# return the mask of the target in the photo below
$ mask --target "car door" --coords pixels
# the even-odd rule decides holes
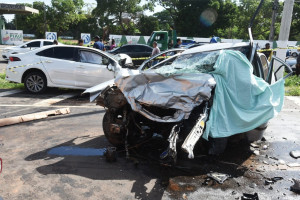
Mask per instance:
[[[76,80],[76,87],[86,88],[91,87],[114,78],[114,72],[107,69],[107,62],[110,60],[107,57],[99,52],[94,51],[90,50],[79,50],[79,60],[76,64],[75,74]]]
[[[38,53],[37,55],[39,55],[42,62],[52,82],[57,85],[71,86],[75,86],[75,72],[76,64],[74,56],[75,54],[75,47],[64,47],[59,46],[55,47],[49,48]]]

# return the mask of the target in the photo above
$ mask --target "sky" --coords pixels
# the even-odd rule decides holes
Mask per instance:
[[[23,3],[28,3],[32,4],[35,1],[44,1],[42,0],[10,0],[12,1],[8,3],[10,4]],[[97,2],[96,4],[96,0],[84,0],[84,3],[88,3],[93,5],[93,3],[96,8]],[[9,15],[4,15],[5,19],[9,21],[11,21],[14,17],[15,16],[11,14]],[[159,12],[163,10],[164,9],[160,6],[155,6],[154,12]],[[51,0],[44,0],[45,3],[49,5],[51,4]],[[8,0],[0,0],[0,3],[7,3]],[[149,15],[154,14],[148,11],[145,12],[146,15]],[[142,6],[145,2],[145,0],[141,0],[141,1]]]

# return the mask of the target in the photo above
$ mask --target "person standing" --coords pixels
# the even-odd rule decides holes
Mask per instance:
[[[152,58],[155,54],[156,55],[160,53],[160,50],[158,46],[157,47],[157,43],[155,40],[153,43],[153,48],[151,56]],[[158,60],[154,60],[152,64],[153,65],[157,64],[158,62]]]
[[[95,36],[94,39],[95,41],[93,47],[100,50],[104,50],[104,46],[102,42],[100,41],[100,37],[99,36]]]
[[[265,55],[267,58],[268,60],[270,56],[272,50],[270,48],[270,43],[266,43],[265,46],[265,48],[261,49],[264,51],[261,53],[265,54]]]
[[[114,38],[113,40],[112,38],[110,49],[111,50],[116,47],[115,42]]]
[[[83,46],[84,42],[83,39],[79,39],[78,41],[78,45],[81,46]]]
[[[180,48],[182,43],[182,42],[180,38],[177,39],[177,44],[175,44],[174,48]]]

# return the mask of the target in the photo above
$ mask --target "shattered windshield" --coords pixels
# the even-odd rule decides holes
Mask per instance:
[[[165,65],[155,70],[157,73],[167,75],[186,73],[206,73],[214,70],[213,67],[215,64],[217,60],[220,53],[220,50],[217,51],[203,52],[200,53],[186,54],[178,56],[175,60],[171,65]]]

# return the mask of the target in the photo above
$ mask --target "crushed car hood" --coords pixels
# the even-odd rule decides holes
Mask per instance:
[[[165,76],[153,70],[148,70],[141,73],[137,70],[122,69],[115,81],[116,86],[121,90],[133,110],[154,121],[161,122],[178,122],[183,119],[187,119],[194,108],[199,105],[205,100],[208,100],[211,96],[211,92],[216,83],[214,79],[210,74],[200,73],[184,73]],[[158,112],[163,113],[164,109],[173,109],[174,113],[171,115],[158,115],[150,111],[152,107],[159,111]]]

